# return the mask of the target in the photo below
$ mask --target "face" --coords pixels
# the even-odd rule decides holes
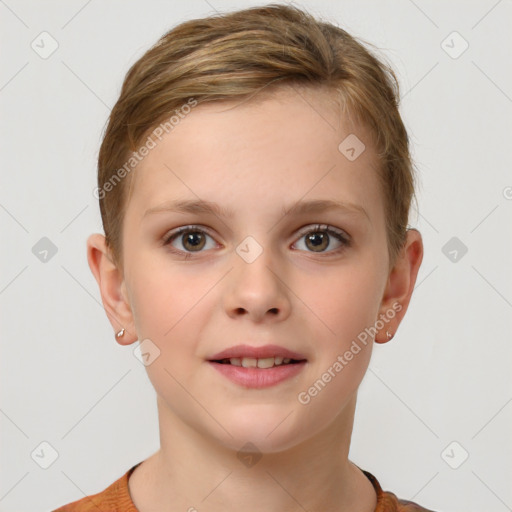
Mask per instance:
[[[133,324],[140,341],[148,339],[161,353],[146,369],[159,398],[159,413],[173,422],[184,424],[223,445],[237,450],[249,440],[263,452],[280,451],[321,433],[328,426],[340,422],[365,373],[371,353],[371,339],[338,371],[332,369],[362,331],[375,323],[388,275],[388,262],[383,200],[376,173],[377,160],[365,131],[341,118],[326,92],[284,90],[259,102],[200,104],[153,149],[134,172],[133,192],[128,204],[123,226],[124,276],[123,288],[133,316]],[[262,388],[234,381],[227,374],[256,372],[255,368],[222,371],[210,361],[216,353],[241,344],[259,347],[272,344],[294,352],[306,361],[294,366],[288,378]],[[367,147],[353,162],[337,148],[348,135],[355,134]],[[331,368],[331,379],[315,395],[306,392]],[[256,371],[276,373],[275,368]]]

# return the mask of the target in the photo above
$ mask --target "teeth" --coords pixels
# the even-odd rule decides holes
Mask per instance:
[[[274,358],[272,357],[270,358],[258,359],[257,362],[257,367],[260,368],[269,368],[273,366],[274,366]]]
[[[241,366],[247,368],[260,368],[264,369],[273,367],[274,366],[278,366],[283,364],[287,364],[291,362],[291,358],[275,357],[257,359],[255,358],[243,357],[245,358],[231,358],[223,361],[228,362],[234,366]]]
[[[253,367],[257,367],[257,359],[250,358],[244,357],[241,362],[242,366],[246,368]]]

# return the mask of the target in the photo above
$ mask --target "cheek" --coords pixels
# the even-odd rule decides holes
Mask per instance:
[[[197,269],[188,269],[183,266],[166,264],[165,258],[152,256],[132,267],[136,270],[130,275],[134,319],[139,336],[154,338],[157,343],[169,343],[177,336],[182,337],[180,331],[185,331],[184,326],[204,315],[203,306],[203,299],[216,281],[215,277],[203,272],[199,278],[197,274]]]
[[[166,398],[167,403],[172,403],[177,407],[185,406],[190,398],[179,384],[185,382],[197,373],[198,366],[203,363],[198,352],[198,345],[203,325],[207,322],[211,303],[208,299],[208,291],[216,281],[203,274],[199,280],[178,267],[158,263],[158,258],[153,257],[150,265],[138,264],[140,270],[131,274],[131,286],[135,326],[140,340],[148,339],[158,347],[158,357],[145,368],[156,391]]]
[[[378,312],[378,302],[375,298],[378,294],[378,279],[367,267],[364,272],[348,267],[332,275],[320,286],[314,294],[310,294],[308,304],[321,321],[314,319],[319,329],[313,332],[316,347],[315,356],[306,385],[297,397],[298,403],[310,409],[311,415],[317,418],[319,424],[342,411],[358,388],[367,370],[371,356],[374,338],[365,330],[374,325]]]
[[[360,346],[355,353],[350,350],[347,352],[352,353],[350,361],[346,357],[347,351],[341,351],[325,364],[317,365],[317,372],[310,380],[304,388],[297,395],[296,399],[299,407],[304,409],[317,425],[321,426],[332,420],[344,411],[350,401],[354,399],[358,388],[365,375],[371,355],[371,344]]]
[[[210,320],[213,303],[214,293],[209,292],[218,280],[218,276],[202,273],[199,279],[195,269],[195,278],[191,271],[177,265],[170,266],[153,255],[151,262],[141,263],[131,268],[144,269],[130,274],[134,317],[139,340],[150,339],[159,349],[158,357],[145,367],[149,379],[160,401],[159,411],[170,411],[198,431],[216,430],[218,426],[198,403],[206,400],[201,396],[205,389],[201,367],[206,364],[200,352],[199,342],[203,328]],[[198,398],[199,402],[191,399],[191,395]]]
[[[365,374],[370,360],[373,342],[372,336],[364,330],[374,325],[378,313],[379,277],[378,268],[367,265],[356,266],[347,264],[339,267],[327,274],[299,278],[297,289],[299,296],[308,307],[304,309],[303,317],[315,345],[315,355],[305,388],[301,390],[303,394],[297,397],[299,404],[307,405],[316,410],[315,415],[324,419],[335,411],[340,411],[357,389]]]
[[[313,278],[300,278],[301,284],[298,288],[298,295],[308,307],[304,311],[319,328],[320,340],[325,343],[324,352],[329,353],[341,350],[368,327],[373,325],[377,318],[379,303],[380,277],[374,269],[368,266],[345,265],[338,268],[329,273],[324,273]]]

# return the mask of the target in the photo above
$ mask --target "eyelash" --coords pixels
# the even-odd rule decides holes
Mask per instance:
[[[317,224],[312,227],[309,226],[299,232],[299,236],[298,240],[311,233],[320,232],[324,232],[333,237],[342,244],[339,248],[329,251],[322,251],[318,252],[312,251],[304,251],[312,254],[329,255],[327,256],[337,255],[351,246],[351,238],[342,231],[325,224]],[[190,232],[199,232],[208,236],[213,239],[214,237],[208,233],[209,232],[202,227],[197,225],[190,225],[181,227],[163,238],[163,245],[167,247],[170,251],[187,259],[195,256],[196,252],[198,254],[205,251],[184,251],[173,247],[170,243],[181,235]]]

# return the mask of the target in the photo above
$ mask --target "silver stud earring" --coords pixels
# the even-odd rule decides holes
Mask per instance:
[[[121,338],[123,335],[124,337],[125,329],[123,328],[118,332],[116,333],[116,337],[119,338]]]
[[[386,335],[388,339],[391,339],[393,336],[393,334],[388,331],[386,331]]]

